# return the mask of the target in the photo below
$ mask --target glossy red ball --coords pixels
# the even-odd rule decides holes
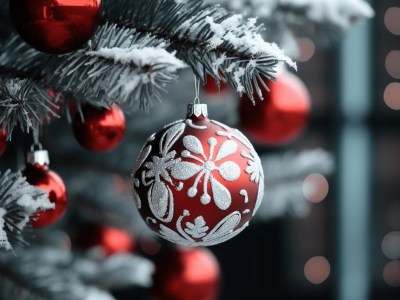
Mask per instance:
[[[67,207],[67,195],[66,188],[63,181],[59,175],[53,171],[49,170],[48,166],[36,164],[34,165],[28,164],[23,172],[23,174],[29,183],[48,192],[48,197],[51,203],[55,203],[55,209],[51,209],[38,213],[35,217],[31,219],[31,224],[33,228],[42,228],[51,225],[59,220],[63,215]]]
[[[73,124],[73,132],[78,142],[85,148],[91,151],[98,152],[104,152],[109,151],[116,147],[120,143],[124,136],[126,128],[125,118],[121,109],[116,105],[112,105],[109,109],[103,108],[98,108],[87,105],[82,108],[84,119],[83,122],[78,112],[75,116]]]
[[[101,248],[106,256],[109,256],[118,253],[125,253],[132,252],[134,249],[135,241],[133,235],[119,228],[99,225],[95,224],[87,224],[80,227],[79,230],[73,238],[73,242],[75,246],[79,248],[86,249],[97,247]]]
[[[218,295],[220,286],[220,268],[217,260],[211,251],[205,248],[189,248],[185,249],[175,249],[164,252],[155,261],[156,270],[154,276],[154,284],[152,292],[154,300],[216,300]]]
[[[310,96],[305,86],[299,78],[290,72],[285,71],[277,76],[277,81],[265,81],[271,91],[263,91],[264,100],[260,102],[256,95],[256,105],[253,105],[245,94],[240,101],[239,110],[240,120],[243,130],[254,140],[260,143],[268,145],[281,145],[294,140],[303,131],[307,124],[310,112]]]
[[[20,36],[31,46],[36,49],[45,53],[54,54],[61,54],[70,52],[78,49],[83,46],[93,34],[99,22],[101,11],[101,0],[33,0],[10,0],[9,4],[11,17]]]
[[[7,130],[5,129],[1,130],[0,131],[0,156],[3,155],[7,148]]]
[[[224,242],[234,237],[247,227],[262,201],[264,192],[264,177],[260,159],[250,142],[240,132],[214,120],[210,120],[203,114],[192,114],[185,120],[178,121],[168,125],[158,132],[150,136],[139,155],[133,177],[134,189],[134,199],[142,217],[150,228],[162,237],[174,243],[190,246],[209,246]],[[198,109],[207,105],[195,104]]]
[[[228,90],[229,86],[228,83],[227,83],[222,80],[220,80],[220,84],[218,89],[218,85],[217,82],[211,75],[207,75],[207,80],[206,84],[202,86],[202,90],[208,94],[212,96],[215,96],[221,94],[227,90]]]

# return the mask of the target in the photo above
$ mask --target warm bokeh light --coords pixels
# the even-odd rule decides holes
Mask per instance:
[[[399,259],[400,257],[400,231],[392,231],[385,236],[382,242],[382,250],[386,257],[390,259]]]
[[[307,262],[304,267],[304,274],[308,281],[309,281],[314,284],[320,284],[324,282],[329,277],[330,273],[330,266],[329,261],[324,257],[320,256],[317,256],[310,258]]]
[[[390,108],[394,110],[399,110],[400,108],[400,83],[393,82],[388,85],[385,89],[384,94],[384,100],[387,106]]]
[[[315,52],[315,44],[311,39],[307,38],[298,38],[296,39],[300,50],[300,56],[298,57],[298,61],[303,62],[305,62],[311,59],[313,56]]]
[[[400,51],[398,50],[391,50],[386,57],[385,66],[387,71],[389,75],[393,77],[393,78],[400,79]]]
[[[329,189],[329,185],[327,180],[324,176],[320,174],[315,173],[307,176],[303,183],[302,189],[304,197],[307,199],[311,202],[316,203],[318,203],[325,199],[328,193]]]
[[[391,33],[396,35],[400,35],[400,8],[398,7],[390,7],[386,12],[384,18],[384,22],[387,28]]]
[[[390,261],[385,267],[383,271],[383,277],[385,282],[390,286],[395,287],[399,287],[400,285],[400,261]]]

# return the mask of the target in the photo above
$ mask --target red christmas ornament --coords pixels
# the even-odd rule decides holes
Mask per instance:
[[[238,131],[218,122],[207,118],[207,106],[203,104],[189,105],[188,118],[166,126],[159,132],[150,136],[139,156],[134,174],[134,196],[139,212],[150,228],[167,240],[180,244],[193,246],[218,244],[232,238],[243,230],[257,210],[263,198],[264,186],[263,171],[259,157],[251,144],[244,135]]]
[[[49,169],[48,164],[49,166],[48,152],[45,150],[36,150],[28,153],[27,164],[23,174],[29,183],[48,192],[48,195],[50,202],[55,204],[55,208],[38,213],[31,221],[32,228],[42,228],[51,225],[60,219],[66,210],[67,202],[67,195],[65,186],[63,181],[59,175]]]
[[[298,77],[291,73],[286,71],[277,76],[277,81],[270,81],[266,82],[269,87],[270,91],[263,93],[264,101],[257,101],[256,105],[253,105],[246,95],[243,96],[239,108],[240,121],[244,129],[254,141],[269,145],[280,145],[291,141],[297,137],[303,130],[307,124],[310,111],[310,97],[306,87]]]
[[[102,226],[95,224],[87,224],[87,225],[80,227],[78,232],[74,239],[74,245],[80,248],[86,249],[96,247],[100,247],[104,252],[108,256],[118,253],[126,253],[134,251],[134,245],[135,243],[133,235],[119,228]]]
[[[105,108],[98,108],[87,105],[82,108],[84,119],[82,122],[81,116],[76,113],[73,124],[73,128],[74,134],[79,143],[85,148],[91,151],[98,152],[103,152],[111,150],[119,144],[123,137],[126,129],[126,125],[124,115],[121,109],[116,105],[112,105],[109,109]]]
[[[51,54],[61,54],[70,52],[79,49],[91,36],[94,32],[98,24],[101,12],[101,0],[65,0],[61,1],[49,0],[10,0],[10,14],[17,30],[22,38],[32,47],[40,51]]]
[[[0,156],[3,155],[7,148],[7,131],[6,129],[2,129],[1,131],[0,129]]]
[[[202,86],[203,91],[210,95],[216,95],[221,94],[226,91],[229,87],[229,85],[225,82],[222,80],[219,81],[219,88],[217,82],[212,76],[208,74],[207,76],[207,80],[206,84]]]
[[[152,293],[155,300],[212,300],[217,299],[220,285],[220,270],[218,262],[212,252],[205,248],[191,248],[187,249],[175,249],[161,254],[155,262],[156,270],[154,276],[154,284]]]

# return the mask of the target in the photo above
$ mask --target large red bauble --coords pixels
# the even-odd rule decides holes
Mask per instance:
[[[1,131],[0,129],[0,156],[3,155],[7,148],[7,131],[6,129],[2,129]]]
[[[139,212],[150,228],[167,240],[180,244],[193,246],[218,244],[232,238],[243,230],[257,210],[263,198],[264,186],[263,171],[259,157],[248,139],[238,131],[218,122],[207,118],[207,106],[203,104],[189,105],[188,118],[165,126],[161,131],[149,137],[138,158],[133,178],[134,184],[134,196]]]
[[[125,118],[121,109],[116,105],[112,105],[109,109],[105,108],[98,108],[87,105],[82,108],[84,118],[83,122],[79,114],[76,114],[73,124],[73,128],[74,134],[79,143],[85,148],[91,151],[99,152],[103,152],[111,150],[117,146],[121,141],[123,139],[126,128]]]
[[[119,228],[107,226],[103,226],[96,224],[88,224],[79,228],[79,232],[74,236],[73,241],[76,246],[80,248],[86,249],[95,247],[99,247],[103,250],[105,255],[109,256],[118,253],[126,253],[134,251],[134,243],[135,243],[133,235]]]
[[[263,93],[264,101],[257,101],[256,106],[249,101],[248,96],[244,95],[240,102],[239,111],[241,124],[245,132],[254,140],[260,143],[270,145],[281,145],[291,141],[297,137],[304,129],[307,124],[310,111],[310,97],[306,87],[298,77],[286,70],[277,76],[277,81],[267,81],[266,83],[271,91]]]
[[[219,88],[217,82],[211,75],[207,75],[207,80],[206,84],[202,86],[203,91],[210,95],[217,95],[226,91],[229,87],[229,85],[225,82],[222,80],[220,80],[219,84]]]
[[[220,270],[218,262],[214,255],[207,248],[189,248],[185,249],[175,249],[162,253],[155,262],[156,270],[154,276],[154,283],[152,291],[154,300],[212,300],[217,299],[220,285]]]
[[[36,49],[45,53],[54,54],[61,54],[70,52],[79,49],[91,36],[94,32],[98,24],[101,12],[101,0],[62,0],[57,1],[51,0],[10,0],[10,14],[17,30],[22,38],[31,46]]]
[[[67,206],[67,195],[64,183],[60,176],[56,173],[50,170],[47,165],[34,164],[36,165],[27,164],[27,165],[23,173],[29,183],[48,192],[48,197],[51,203],[55,203],[55,209],[51,209],[38,213],[35,217],[31,219],[31,224],[33,228],[42,228],[51,225],[60,219],[63,215]]]

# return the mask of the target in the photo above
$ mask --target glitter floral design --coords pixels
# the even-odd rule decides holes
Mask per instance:
[[[210,151],[208,157],[206,155],[202,145],[199,139],[191,134],[183,138],[183,144],[186,149],[180,154],[184,158],[189,158],[197,162],[181,161],[175,164],[171,168],[171,173],[172,177],[178,180],[186,180],[196,175],[193,186],[189,188],[187,193],[189,197],[195,197],[198,192],[197,186],[204,175],[203,186],[203,193],[199,200],[205,205],[211,202],[211,197],[208,191],[208,183],[211,182],[211,189],[214,202],[221,210],[225,210],[230,207],[232,200],[231,195],[227,188],[213,176],[213,172],[218,172],[221,177],[227,181],[236,181],[240,176],[240,168],[234,161],[226,161],[217,166],[217,163],[224,158],[236,153],[238,147],[236,142],[232,140],[226,140],[221,144],[215,157],[214,156],[214,151],[218,141],[212,137],[207,140],[210,147]],[[194,155],[195,154],[201,156],[201,158]]]

